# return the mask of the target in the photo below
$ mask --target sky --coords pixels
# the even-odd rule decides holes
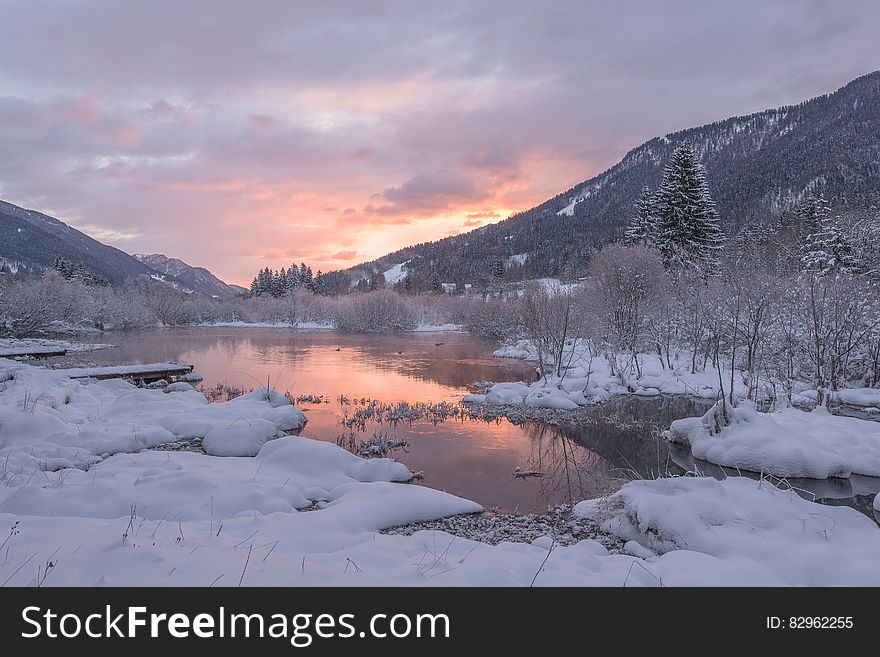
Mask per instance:
[[[880,68],[880,4],[873,0],[614,1],[514,0],[457,1],[263,1],[0,0],[0,199],[53,215],[98,239],[132,253],[163,253],[209,269],[230,283],[247,284],[258,269],[304,262],[323,271],[351,266],[408,245],[467,231],[529,208],[606,169],[643,141],[675,130],[803,100],[836,89],[856,77]]]

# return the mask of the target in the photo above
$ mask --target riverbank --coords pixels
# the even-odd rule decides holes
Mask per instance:
[[[406,466],[386,458],[364,460],[332,444],[288,435],[284,423],[297,415],[287,399],[271,391],[257,391],[242,402],[210,403],[194,389],[148,390],[117,381],[73,381],[51,371],[8,360],[0,361],[0,459],[4,464],[0,494],[0,526],[8,527],[0,578],[7,585],[451,585],[795,585],[880,585],[880,567],[874,557],[880,548],[880,532],[872,521],[849,508],[822,507],[762,482],[734,478],[722,482],[690,477],[630,482],[610,496],[574,507],[575,525],[593,528],[570,545],[549,526],[545,531],[527,519],[516,521],[533,527],[524,533],[483,529],[481,542],[442,530],[444,525],[416,526],[410,535],[385,534],[386,529],[483,511],[479,504],[438,490],[401,483],[412,475]],[[231,430],[237,426],[275,428],[252,456],[226,456],[153,450],[169,437]],[[250,429],[225,436],[234,445],[254,438]],[[730,543],[707,538],[707,532],[730,537]],[[489,532],[501,542],[490,545]]]

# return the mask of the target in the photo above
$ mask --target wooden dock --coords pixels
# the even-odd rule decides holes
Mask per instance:
[[[23,357],[42,358],[57,356],[63,356],[67,354],[67,349],[61,349],[53,347],[21,347],[17,348],[0,348],[0,358],[19,358]]]
[[[74,368],[54,370],[75,379],[92,378],[100,380],[119,378],[126,379],[138,384],[151,383],[162,379],[169,380],[175,377],[190,373],[193,369],[193,365],[177,363],[153,363],[151,364]]]

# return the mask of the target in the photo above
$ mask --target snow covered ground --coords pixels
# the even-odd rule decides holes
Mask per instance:
[[[685,394],[711,399],[718,396],[718,376],[716,371],[690,372],[690,362],[678,361],[673,363],[673,369],[663,368],[656,356],[644,355],[641,359],[641,377],[631,372],[624,375],[612,373],[611,365],[604,356],[596,356],[591,359],[585,342],[579,341],[572,348],[574,354],[564,360],[572,364],[561,378],[551,373],[539,381],[531,383],[513,382],[500,383],[488,389],[485,395],[470,395],[465,401],[491,404],[514,405],[524,404],[533,407],[571,410],[581,405],[604,401],[617,394],[634,394],[648,397],[663,394]],[[519,340],[515,344],[502,347],[494,352],[495,357],[537,361],[537,352],[529,340]],[[735,390],[744,396],[747,390],[741,381],[735,381]],[[552,372],[553,368],[548,366],[547,371]]]
[[[719,389],[718,372],[710,366],[703,371],[691,372],[691,360],[684,358],[673,360],[671,369],[663,367],[655,354],[640,354],[640,377],[630,370],[623,374],[612,374],[611,363],[602,355],[591,358],[586,341],[578,340],[565,352],[563,361],[572,364],[562,380],[551,374],[544,380],[529,385],[527,389],[508,386],[504,392],[498,391],[507,401],[500,401],[490,398],[485,402],[545,406],[557,402],[559,409],[571,406],[564,399],[580,404],[604,401],[613,395],[631,393],[644,396],[655,396],[661,394],[685,394],[710,399],[717,398]],[[829,400],[867,409],[880,408],[880,388],[849,388],[829,393]],[[518,340],[513,344],[503,346],[493,353],[494,357],[515,359],[538,362],[537,350],[529,340]],[[802,384],[793,391],[793,401],[808,405],[816,403],[816,391]],[[737,373],[733,381],[734,394],[743,398],[747,397],[748,390],[741,374]],[[722,376],[726,393],[730,392],[730,370],[722,366]],[[552,366],[547,366],[547,371],[552,373]]]
[[[302,322],[294,324],[289,322],[266,322],[258,323],[236,322],[217,322],[201,324],[202,326],[228,328],[289,328],[307,330],[334,330],[335,328],[332,324],[328,323],[314,322]],[[460,324],[421,324],[412,329],[415,332],[458,332],[464,329]]]
[[[460,332],[464,330],[463,325],[447,323],[445,324],[419,324],[412,332]]]
[[[81,352],[97,350],[112,347],[112,344],[100,343],[85,343],[71,342],[63,340],[36,338],[0,338],[0,352],[22,351],[26,351],[30,349],[47,349],[66,350],[69,352]]]
[[[612,554],[596,539],[561,546],[545,535],[527,543],[482,544],[433,529],[398,536],[381,533],[386,528],[481,511],[481,505],[437,490],[402,483],[412,476],[407,466],[389,459],[363,460],[330,443],[289,435],[302,426],[304,416],[283,397],[265,388],[224,403],[211,403],[191,387],[177,386],[171,392],[138,388],[122,381],[75,381],[51,370],[0,359],[0,584],[9,585],[522,585],[831,585],[835,584],[880,585],[880,531],[870,519],[847,507],[824,507],[756,480],[688,478],[632,482],[611,497],[578,505],[575,511],[625,542],[623,554]],[[207,454],[148,449],[152,446],[200,437]]]
[[[808,413],[794,408],[784,408],[772,413],[758,413],[751,402],[743,401],[735,408],[728,406],[731,423],[719,429],[720,402],[701,418],[687,418],[673,422],[667,434],[672,441],[690,445],[695,457],[726,467],[768,473],[778,477],[801,477],[823,479],[830,477],[849,477],[852,473],[880,477],[880,422],[830,414],[823,406]]]
[[[232,322],[211,322],[202,324],[202,326],[210,327],[231,328],[291,328],[313,330],[334,330],[333,324],[318,322],[302,322],[298,323],[284,322],[248,322],[234,321]]]
[[[686,585],[724,584],[765,586],[780,585],[813,586],[876,586],[880,579],[880,561],[876,557],[880,548],[880,529],[872,520],[850,508],[822,506],[805,500],[791,490],[780,490],[766,482],[735,476],[721,481],[710,478],[682,477],[630,483],[608,499],[580,503],[574,511],[588,517],[599,517],[603,529],[663,556],[646,558],[645,566],[665,584]]]

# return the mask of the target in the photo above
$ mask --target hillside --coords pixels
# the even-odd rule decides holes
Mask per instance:
[[[205,268],[193,267],[182,261],[157,254],[146,256],[133,256],[121,250],[103,243],[53,217],[5,202],[0,200],[0,267],[13,273],[38,272],[53,266],[58,255],[72,263],[79,264],[113,284],[121,284],[126,280],[145,275],[169,284],[178,289],[226,299],[244,292],[243,288],[226,284]]]
[[[0,264],[13,271],[40,271],[52,266],[58,255],[69,261],[82,264],[114,284],[122,283],[127,278],[155,274],[154,270],[123,251],[102,243],[50,216],[0,201]]]
[[[838,208],[862,210],[877,204],[880,193],[880,71],[856,79],[835,92],[795,105],[736,117],[654,138],[630,151],[618,164],[535,207],[498,223],[434,242],[416,245],[330,276],[340,289],[363,277],[372,278],[376,272],[385,272],[403,263],[417,287],[436,276],[443,281],[477,284],[488,281],[494,263],[504,258],[509,280],[545,276],[576,275],[587,266],[592,249],[619,237],[629,220],[635,200],[643,186],[657,187],[667,158],[682,141],[691,141],[705,167],[725,231],[731,234],[752,224],[765,224],[785,214],[809,193],[822,194]]]
[[[187,288],[206,295],[223,299],[227,299],[246,292],[245,288],[228,284],[218,278],[207,269],[202,267],[194,267],[178,259],[159,254],[144,255],[134,254],[135,258],[144,264],[161,273],[183,283]]]

